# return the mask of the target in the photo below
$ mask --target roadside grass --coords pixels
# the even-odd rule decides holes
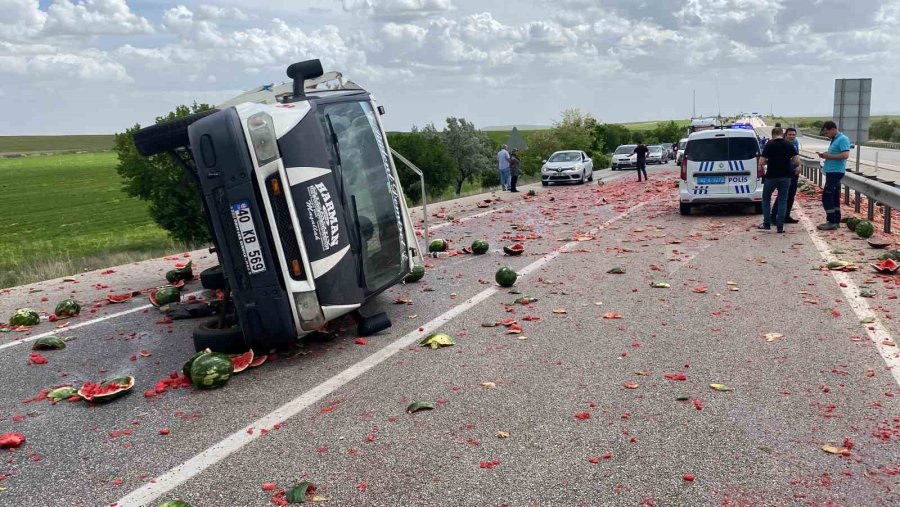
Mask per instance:
[[[101,151],[112,150],[114,143],[114,135],[67,135],[63,136],[0,136],[0,154],[17,153],[48,153],[64,151]]]
[[[655,121],[647,121],[641,122],[623,123],[622,125],[632,131],[643,132],[650,131],[656,128],[660,123],[664,123],[671,120],[657,120]],[[689,119],[684,120],[673,120],[678,126],[686,128],[691,124]]]
[[[96,269],[182,251],[190,247],[173,242],[165,231],[158,227],[149,216],[147,203],[126,196],[122,190],[121,180],[115,170],[117,154],[111,152],[67,154],[0,159],[0,191],[4,197],[0,213],[4,234],[0,235],[0,288],[73,274],[85,270]]]

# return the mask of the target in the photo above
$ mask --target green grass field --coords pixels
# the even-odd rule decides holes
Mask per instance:
[[[13,153],[43,153],[65,151],[103,151],[113,149],[114,135],[69,135],[67,136],[0,136],[0,154]]]
[[[498,147],[507,142],[511,131],[484,131],[488,136],[497,148]],[[531,135],[541,130],[520,130],[519,132],[527,144]]]
[[[0,159],[0,190],[4,196],[0,216],[4,232],[0,239],[0,288],[72,274],[87,269],[96,269],[184,250],[185,246],[176,244],[149,217],[147,204],[124,194],[121,180],[115,170],[117,160],[114,152],[67,154]]]
[[[622,125],[630,130],[644,132],[652,130],[660,123],[669,121],[671,120],[657,120],[655,121],[651,121],[627,123],[623,123]],[[683,120],[673,120],[680,126],[686,128],[690,125],[690,120],[687,119]]]

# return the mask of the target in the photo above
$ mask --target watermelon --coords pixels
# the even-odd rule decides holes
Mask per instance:
[[[66,347],[66,343],[59,336],[47,336],[36,341],[33,346],[31,350],[61,350]]]
[[[252,363],[254,358],[254,354],[252,350],[250,350],[242,354],[236,355],[232,355],[231,358],[234,373],[238,373],[243,371],[247,369]]]
[[[896,272],[899,267],[900,269],[900,262],[896,261],[892,259],[886,259],[872,265],[876,270],[882,273],[892,273]]]
[[[164,306],[168,304],[180,302],[181,292],[178,287],[170,286],[165,286],[158,288],[151,291],[149,297],[151,304],[156,307]]]
[[[423,278],[425,274],[425,270],[424,266],[420,265],[414,265],[410,273],[405,277],[404,282],[409,283],[417,282]]]
[[[170,500],[158,505],[158,507],[191,507],[190,504],[181,500]]]
[[[860,238],[866,239],[870,237],[874,234],[875,230],[874,225],[868,221],[862,220],[855,226],[855,231]]]
[[[168,283],[173,283],[180,281],[185,281],[192,280],[194,275],[192,269],[192,261],[189,261],[183,268],[179,268],[168,271],[165,276]]]
[[[188,359],[182,368],[182,372],[186,377],[191,378],[191,372],[192,366],[195,360],[200,357],[207,354],[211,353],[211,349],[207,348],[197,352]]]
[[[885,237],[881,236],[874,236],[867,239],[869,246],[876,249],[880,249],[889,247],[893,242]]]
[[[126,293],[122,294],[108,294],[106,297],[107,302],[114,304],[119,303],[123,303],[129,301],[133,297],[132,293]]]
[[[479,255],[487,253],[489,249],[489,243],[482,239],[477,239],[471,244],[471,249],[474,254]]]
[[[443,252],[448,250],[450,244],[446,240],[442,239],[434,239],[429,245],[429,252]]]
[[[195,359],[191,367],[191,373],[190,377],[195,387],[199,389],[212,389],[223,387],[228,381],[234,373],[234,366],[230,357],[226,354],[216,352],[212,352],[200,356]]]
[[[101,403],[110,401],[120,397],[128,393],[134,387],[135,381],[134,377],[130,376],[118,378],[103,381],[99,383],[86,382],[77,392],[78,396],[87,401],[97,403]]]
[[[515,284],[518,275],[514,270],[508,267],[502,267],[497,271],[495,275],[495,279],[498,284],[503,287],[510,287]]]
[[[537,195],[535,191],[535,190],[532,189],[528,191],[527,196],[532,197]]]
[[[891,260],[900,261],[900,250],[891,250],[891,251],[883,253],[879,255],[878,260],[893,259]]]
[[[854,217],[850,217],[846,219],[846,224],[847,228],[851,231],[855,231],[856,227],[860,222],[861,220],[858,218]]]
[[[503,249],[506,254],[512,256],[516,256],[521,255],[524,251],[524,245],[520,243],[517,243],[510,246],[504,246]]]
[[[59,318],[76,316],[80,314],[81,306],[75,299],[65,299],[58,304],[55,309],[55,315]]]
[[[256,356],[250,364],[249,367],[251,368],[255,368],[260,366],[265,363],[268,357],[268,355],[259,355],[261,356]]]
[[[39,314],[34,309],[28,308],[20,308],[15,311],[9,321],[9,326],[13,327],[20,326],[33,326],[39,324],[40,320]]]

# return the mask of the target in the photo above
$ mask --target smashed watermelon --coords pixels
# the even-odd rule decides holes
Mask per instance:
[[[885,259],[877,263],[871,265],[878,271],[882,273],[895,273],[900,267],[900,262],[896,261],[892,259]]]
[[[135,379],[131,376],[117,378],[103,381],[99,383],[86,382],[77,392],[78,396],[87,401],[97,403],[102,403],[114,400],[126,394],[131,391],[135,384]]]
[[[192,269],[192,261],[189,261],[183,268],[179,268],[168,271],[165,276],[167,281],[171,284],[181,281],[185,281],[192,280],[194,275]]]
[[[59,318],[79,316],[81,309],[81,305],[74,299],[65,299],[58,304],[55,309],[55,315]]]
[[[107,302],[114,304],[126,302],[133,298],[133,293],[126,293],[122,294],[108,294],[106,297]]]
[[[158,507],[191,507],[190,504],[181,500],[170,500],[172,501],[167,501],[159,505]]]
[[[156,307],[164,306],[173,303],[179,302],[181,298],[181,292],[178,287],[170,286],[166,286],[155,289],[149,293],[149,297],[151,304]]]
[[[195,358],[191,367],[191,373],[190,377],[195,387],[199,389],[212,389],[223,387],[228,381],[234,373],[234,366],[230,357],[226,354],[216,352],[212,352]]]
[[[28,308],[20,308],[15,311],[9,320],[9,324],[11,327],[22,326],[33,326],[39,324],[40,320],[39,314],[34,309]]]
[[[523,243],[517,243],[510,246],[504,246],[503,249],[506,254],[512,256],[517,256],[522,254],[525,250]]]
[[[243,371],[247,369],[253,362],[254,358],[254,354],[252,350],[250,350],[242,354],[236,355],[232,355],[231,358],[234,373],[238,373]]]

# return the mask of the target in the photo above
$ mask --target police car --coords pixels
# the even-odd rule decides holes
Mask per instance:
[[[681,163],[681,180],[679,186],[680,214],[689,215],[695,206],[711,204],[738,204],[753,205],[757,214],[762,212],[763,171],[758,168],[759,146],[755,133],[751,130],[719,128],[690,133]]]

